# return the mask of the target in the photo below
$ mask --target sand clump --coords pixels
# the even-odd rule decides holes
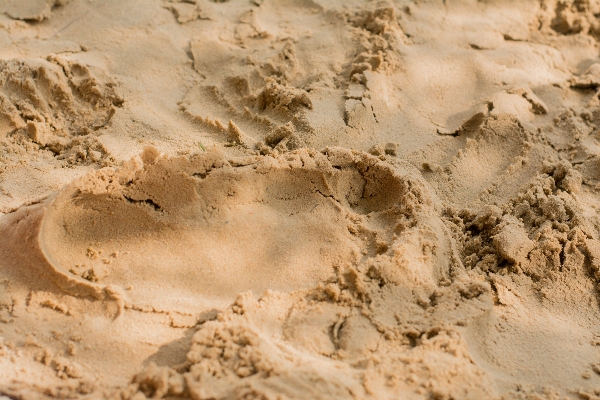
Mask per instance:
[[[246,1],[173,0],[87,1],[6,0],[0,6],[0,397],[21,399],[86,398],[119,400],[277,398],[358,399],[594,399],[600,397],[600,235],[597,192],[600,188],[599,5],[594,1],[377,1],[258,0]]]
[[[102,84],[94,77],[86,66],[59,58],[50,58],[46,60],[12,60],[2,64],[2,131],[3,136],[27,135],[32,142],[57,154],[61,154],[67,149],[73,146],[73,136],[88,136],[107,124],[115,111],[114,105],[120,106],[123,101],[113,92],[114,83]],[[100,156],[89,155],[95,161],[99,161]]]

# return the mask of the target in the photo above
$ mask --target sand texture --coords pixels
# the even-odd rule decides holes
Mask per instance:
[[[75,399],[139,400],[150,399],[523,399],[600,399],[600,0],[408,0],[386,1],[264,0],[0,0],[0,400]]]

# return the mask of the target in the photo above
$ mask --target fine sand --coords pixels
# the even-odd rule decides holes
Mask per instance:
[[[159,399],[600,399],[600,0],[399,0],[395,1],[255,0],[0,0],[0,400],[49,398],[130,400]]]

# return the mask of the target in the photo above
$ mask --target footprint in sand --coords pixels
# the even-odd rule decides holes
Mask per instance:
[[[119,169],[102,169],[78,180],[46,202],[39,235],[39,249],[60,288],[72,294],[101,297],[123,291],[127,304],[134,308],[188,312],[206,307],[220,307],[229,304],[238,293],[250,290],[259,295],[268,289],[286,292],[313,287],[334,274],[336,270],[355,265],[365,258],[386,252],[395,235],[406,225],[406,211],[401,208],[414,184],[411,178],[391,165],[364,153],[337,149],[314,152],[304,150],[277,157],[250,157],[244,160],[228,161],[216,151],[184,157],[161,157],[156,150],[149,148]]]

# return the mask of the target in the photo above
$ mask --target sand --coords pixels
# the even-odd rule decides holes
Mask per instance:
[[[600,399],[600,2],[592,0],[447,0],[443,1],[207,0],[0,0],[0,399],[320,399]]]

